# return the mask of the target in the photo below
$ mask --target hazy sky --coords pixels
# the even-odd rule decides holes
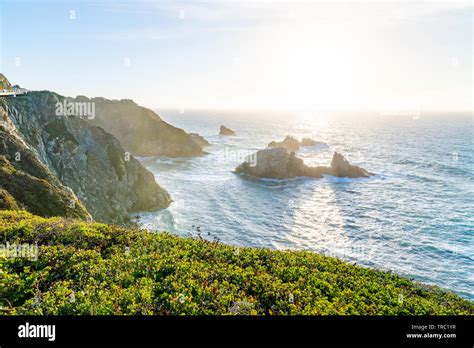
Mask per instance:
[[[419,2],[373,1],[360,2],[322,1],[307,2],[243,1],[160,1],[156,2],[116,1],[1,1],[1,55],[0,69],[11,81],[30,89],[48,89],[71,97],[79,94],[119,99],[128,98],[148,107],[205,108],[287,108],[306,109],[317,108],[354,109],[375,108],[472,109],[473,8],[470,1]]]

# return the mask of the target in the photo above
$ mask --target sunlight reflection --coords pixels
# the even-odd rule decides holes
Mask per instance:
[[[290,231],[288,237],[293,243],[303,248],[314,248],[315,244],[318,251],[325,252],[339,250],[343,252],[350,248],[351,242],[347,236],[344,228],[346,221],[337,204],[334,190],[330,187],[319,185],[314,188],[312,193],[307,192],[307,196],[296,201],[294,200],[290,202],[293,213],[293,224],[288,224]]]

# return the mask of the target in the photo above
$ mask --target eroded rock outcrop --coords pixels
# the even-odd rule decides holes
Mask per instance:
[[[220,128],[219,135],[228,136],[234,136],[237,134],[232,129],[228,128],[223,125],[221,125]]]
[[[286,136],[284,140],[280,142],[274,141],[270,142],[268,145],[269,148],[282,148],[286,149],[289,153],[292,152],[297,152],[300,148],[302,146],[310,146],[323,145],[327,146],[328,145],[322,142],[319,142],[309,138],[304,138],[300,141],[299,141],[295,138],[291,136]]]
[[[130,154],[124,149],[116,138],[102,129],[77,116],[69,116],[57,115],[57,103],[64,102],[64,97],[52,92],[31,92],[26,96],[4,99],[0,105],[0,110],[12,120],[25,142],[34,149],[40,159],[59,180],[64,185],[70,187],[96,220],[107,222],[122,223],[130,221],[129,213],[146,210],[152,211],[167,207],[171,201],[169,194],[155,182],[153,174],[147,170]]]
[[[235,173],[240,174],[246,174],[257,177],[282,179],[303,176],[320,178],[323,175],[330,175],[340,177],[348,177],[352,178],[361,177],[367,177],[373,174],[364,169],[350,164],[343,156],[338,153],[334,153],[330,167],[324,166],[320,166],[312,167],[305,165],[303,160],[297,157],[294,152],[288,153],[286,149],[277,147],[268,149],[261,150],[252,155],[243,163],[236,168]]]
[[[189,135],[193,141],[199,145],[202,148],[209,146],[210,146],[210,143],[202,136],[196,133],[189,133]]]
[[[83,96],[79,96],[73,100],[80,102],[90,102],[94,103],[95,111],[95,117],[86,119],[92,124],[101,127],[116,137],[124,148],[135,156],[141,156],[193,157],[203,155],[204,153],[200,145],[194,141],[192,137],[182,129],[173,126],[162,120],[159,115],[147,108],[139,106],[131,100],[110,100],[103,98],[88,98]]]

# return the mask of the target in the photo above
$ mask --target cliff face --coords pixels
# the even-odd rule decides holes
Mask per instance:
[[[63,184],[71,188],[84,204],[95,219],[106,222],[122,223],[129,221],[129,212],[145,210],[157,210],[168,206],[171,201],[168,193],[155,182],[153,174],[148,171],[132,156],[127,153],[116,138],[102,129],[94,126],[78,116],[69,116],[57,115],[57,103],[64,103],[64,97],[51,92],[31,92],[27,95],[15,98],[3,98],[0,108],[11,119],[26,142],[36,150],[39,158]]]
[[[74,100],[81,102],[93,102],[95,106],[95,118],[87,120],[92,124],[101,127],[115,136],[120,142],[126,150],[137,156],[153,156],[186,157],[199,156],[204,154],[200,145],[194,141],[192,137],[183,130],[173,126],[163,121],[156,113],[149,109],[139,106],[130,100],[109,100],[102,98],[95,98],[91,99],[81,96]]]
[[[0,209],[26,209],[31,212],[43,216],[58,216],[73,217],[90,220],[90,216],[84,207],[71,190],[61,184],[45,165],[38,159],[35,153],[22,139],[18,133],[16,128],[9,118],[4,108],[0,108]]]

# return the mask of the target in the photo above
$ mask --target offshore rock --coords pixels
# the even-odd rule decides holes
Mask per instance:
[[[234,136],[237,134],[232,129],[228,128],[223,125],[221,125],[220,128],[219,135],[228,136]]]
[[[258,151],[251,156],[251,160],[247,160],[236,168],[235,173],[240,174],[245,174],[262,178],[272,178],[279,179],[292,178],[302,176],[319,178],[323,175],[330,175],[340,177],[348,177],[352,178],[363,177],[367,177],[373,174],[362,168],[352,165],[340,154],[334,153],[330,167],[324,166],[320,166],[312,167],[305,165],[303,160],[297,157],[294,152],[288,153],[286,149],[277,147]]]

